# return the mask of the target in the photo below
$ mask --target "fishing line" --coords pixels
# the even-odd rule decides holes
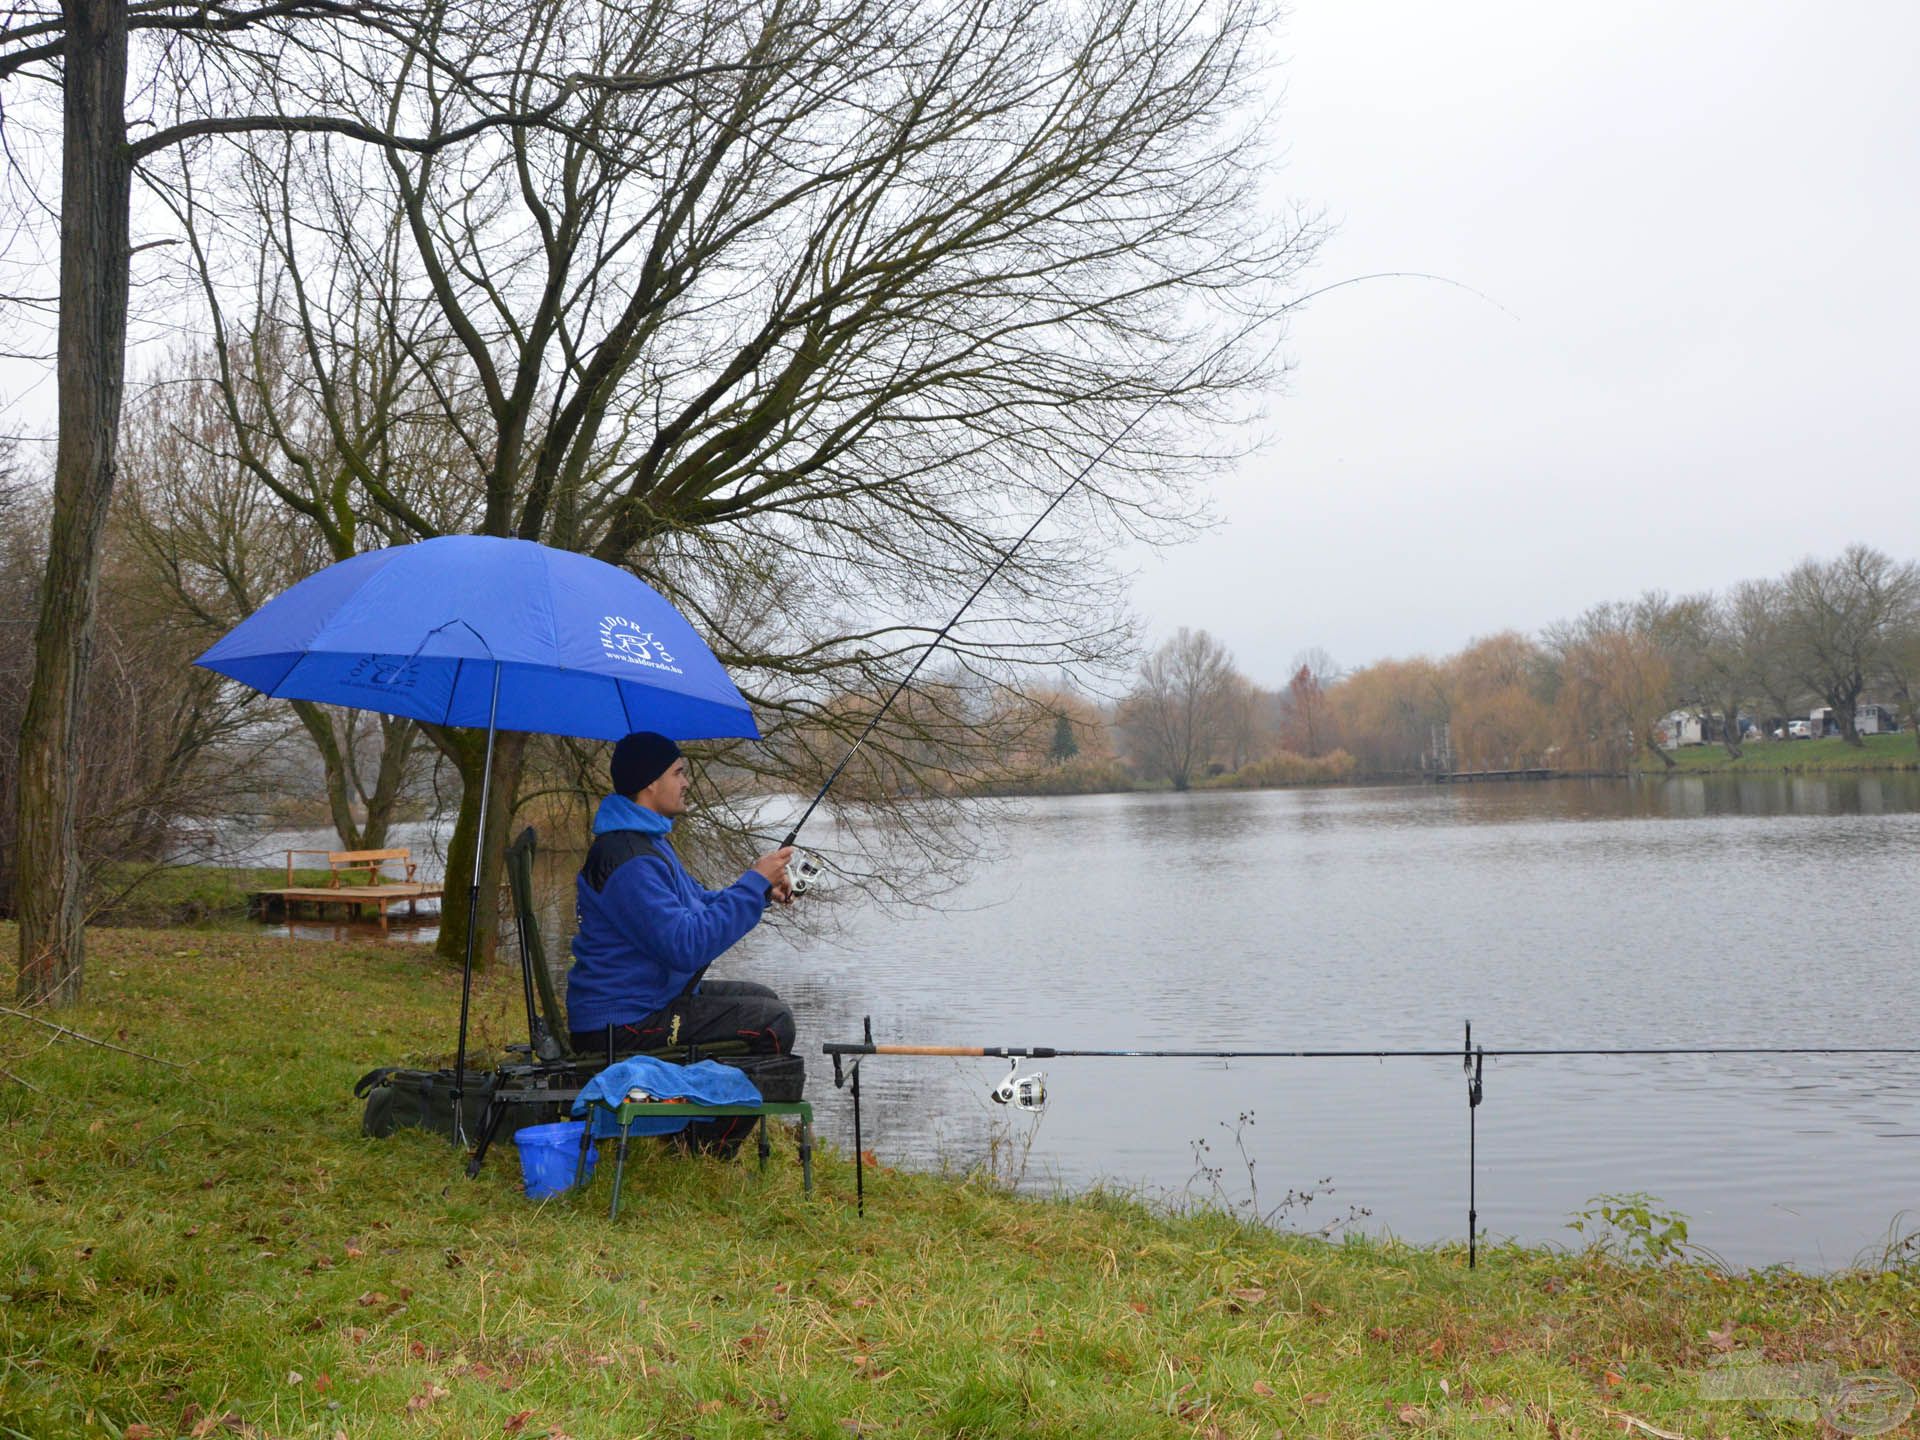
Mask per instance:
[[[1152,411],[1152,406],[1140,410],[1089,459],[1011,545],[1006,548],[950,618],[935,634],[911,667],[878,708],[780,844],[784,848],[794,845],[804,825],[891,707],[957,623],[1036,530],[1085,479]],[[1447,277],[1423,272],[1378,272],[1344,278],[1309,292],[1281,307],[1284,316],[1316,298],[1351,285],[1389,278],[1416,278],[1444,284],[1476,296],[1518,322],[1518,317],[1483,292]],[[1244,337],[1244,332],[1210,351],[1174,381],[1169,390],[1177,392]],[[803,860],[801,882],[793,892],[799,894],[817,870],[817,864]]]

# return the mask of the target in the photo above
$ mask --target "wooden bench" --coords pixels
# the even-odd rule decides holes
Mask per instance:
[[[440,900],[443,888],[415,880],[417,867],[407,847],[342,851],[307,849],[286,850],[286,888],[261,892],[262,903],[277,901],[290,916],[295,902],[307,902],[318,911],[328,904],[342,904],[351,910],[367,907],[376,909],[382,930],[387,929],[389,906],[405,901],[409,914],[417,913],[417,901],[424,899]],[[327,886],[295,884],[295,856],[326,856],[329,874]],[[389,863],[401,867],[405,879],[389,879],[384,870]]]
[[[346,851],[290,849],[286,851],[286,880],[288,888],[295,888],[294,859],[295,855],[325,855],[330,873],[329,881],[331,888],[340,888],[343,881],[360,875],[363,884],[376,885],[385,883],[384,866],[390,862],[397,863],[404,871],[403,883],[414,884],[417,865],[411,858],[410,847]]]

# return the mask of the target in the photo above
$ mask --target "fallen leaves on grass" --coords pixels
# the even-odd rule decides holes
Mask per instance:
[[[447,1397],[450,1392],[436,1382],[430,1382],[420,1391],[406,1401],[406,1409],[411,1413],[420,1413],[438,1401]]]
[[[529,1409],[514,1413],[503,1422],[503,1432],[508,1435],[517,1435],[526,1425],[533,1415],[533,1411]]]
[[[158,1427],[141,1422],[134,1422],[127,1425],[122,1431],[123,1440],[162,1440],[164,1432]]]

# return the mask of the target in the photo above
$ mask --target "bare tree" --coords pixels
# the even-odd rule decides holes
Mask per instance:
[[[1270,699],[1250,680],[1236,672],[1232,677],[1224,703],[1224,752],[1230,769],[1237,771],[1256,758],[1269,740],[1270,733],[1267,722]]]
[[[1551,696],[1555,680],[1548,652],[1527,638],[1511,630],[1475,641],[1448,661],[1438,681],[1435,714],[1447,727],[1454,764],[1464,769],[1516,768],[1544,763],[1552,743]]]
[[[419,22],[420,14],[370,0],[277,0],[215,8],[183,1],[130,5],[124,0],[71,0],[56,10],[13,6],[0,37],[0,83],[12,87],[1,115],[10,129],[52,118],[33,98],[20,103],[20,84],[60,96],[61,151],[57,344],[58,429],[45,575],[40,591],[31,685],[20,729],[17,866],[21,997],[59,1003],[78,999],[83,961],[83,893],[78,831],[81,709],[92,646],[104,531],[114,490],[128,318],[132,180],[141,161],[208,133],[253,128],[313,128],[330,123],[324,115],[249,114],[262,98],[295,88],[316,27],[365,26],[384,33]],[[134,93],[144,134],[129,136],[129,64],[140,82]],[[136,63],[129,52],[136,36],[151,46]],[[20,146],[7,146],[9,168],[21,179],[16,160]]]
[[[1233,710],[1240,693],[1237,674],[1230,655],[1209,633],[1181,628],[1143,662],[1136,687],[1122,702],[1118,722],[1138,765],[1149,773],[1166,778],[1176,790],[1188,790],[1197,772],[1219,752],[1231,728]]]
[[[1920,607],[1920,569],[1911,562],[1897,562],[1872,547],[1855,543],[1833,561],[1804,560],[1782,582],[1780,634],[1788,665],[1801,683],[1831,707],[1845,743],[1862,747],[1855,719],[1856,706],[1869,681],[1886,671],[1890,647]]]
[[[1544,639],[1558,664],[1556,710],[1563,747],[1609,768],[1623,768],[1636,749],[1660,760],[1664,769],[1673,769],[1675,761],[1660,743],[1660,721],[1675,703],[1675,682],[1671,655],[1677,639],[1670,606],[1663,595],[1651,594],[1634,603],[1612,602],[1593,607],[1578,619],[1549,627]]]
[[[1247,109],[1263,8],[1236,0],[1194,8],[1119,0],[1066,9],[999,0],[949,0],[911,13],[869,0],[633,10],[529,0],[521,49],[545,66],[594,76],[648,62],[702,78],[683,87],[607,87],[581,99],[562,127],[493,129],[440,152],[350,150],[324,134],[235,144],[221,181],[172,190],[220,339],[220,385],[257,454],[294,455],[256,401],[250,347],[269,341],[303,350],[313,404],[330,418],[355,414],[361,384],[346,357],[366,345],[365,309],[406,340],[394,414],[437,418],[458,441],[473,530],[548,541],[636,569],[690,613],[754,701],[768,744],[721,751],[725,765],[783,787],[829,767],[860,713],[834,697],[883,692],[1017,531],[1084,465],[1100,460],[1070,507],[999,575],[985,611],[946,639],[955,665],[988,676],[1109,663],[1131,640],[1103,554],[1117,533],[1166,535],[1191,515],[1192,486],[1215,463],[1226,399],[1268,378],[1268,341],[1317,232],[1258,203],[1262,118]],[[471,95],[400,66],[361,78],[364,126],[468,133],[479,121]],[[383,459],[338,422],[314,468],[346,477],[352,513],[422,536],[443,528],[388,484]],[[464,781],[449,865],[464,869],[478,833],[480,743],[462,732],[428,731]],[[301,522],[357,545],[359,533],[291,484],[281,498]],[[523,750],[510,740],[495,761],[496,828],[512,803]],[[902,706],[870,745],[911,754],[916,712]],[[447,58],[451,72],[493,67],[492,55]],[[455,915],[440,943],[457,951],[465,938]],[[533,81],[501,103],[527,109]]]
[[[1888,638],[1884,653],[1881,678],[1899,706],[1900,723],[1912,731],[1916,744],[1920,746],[1920,614],[1915,614],[1897,626]]]
[[[273,596],[335,558],[309,527],[287,525],[275,495],[237,456],[234,429],[210,386],[171,382],[153,384],[132,406],[124,430],[120,512],[130,540],[140,553],[176,624],[206,646]],[[343,849],[381,848],[404,801],[419,728],[412,720],[296,701],[291,708],[321,761],[328,810]],[[280,425],[310,433],[317,419],[299,405],[298,387],[282,384],[275,413]],[[339,485],[339,476],[283,476],[283,484],[305,484],[323,500]],[[395,469],[430,470],[445,458],[432,452],[394,461]],[[422,438],[396,426],[386,448],[394,456]],[[174,375],[194,373],[193,353],[181,352],[170,367]],[[379,423],[378,412],[359,423]]]
[[[1417,774],[1434,749],[1434,732],[1447,723],[1448,713],[1443,671],[1430,660],[1383,660],[1350,673],[1327,690],[1327,706],[1344,747],[1351,751],[1363,775]]]
[[[1302,661],[1296,665],[1280,698],[1282,743],[1289,749],[1309,757],[1317,757],[1331,742],[1332,718],[1323,681],[1310,662]]]
[[[1729,758],[1739,759],[1743,753],[1739,717],[1742,709],[1768,694],[1768,667],[1778,646],[1777,588],[1768,582],[1748,581],[1719,596],[1699,597],[1689,616],[1690,650],[1688,672],[1691,688],[1704,703],[1705,712],[1722,716],[1721,742]]]
[[[0,121],[13,133],[23,125],[52,130],[50,109],[36,97],[58,94],[61,125],[57,342],[58,426],[49,535],[30,690],[21,727],[18,820],[19,994],[28,1000],[64,1003],[78,998],[83,967],[82,884],[78,835],[80,722],[98,591],[103,537],[114,489],[130,297],[132,187],[147,164],[218,136],[270,133],[329,134],[425,156],[479,132],[552,123],[579,92],[680,83],[676,75],[539,73],[532,105],[502,104],[495,54],[511,53],[524,39],[519,8],[446,0],[406,8],[380,0],[268,0],[215,7],[184,0],[71,0],[56,10],[15,4],[0,32]],[[457,130],[405,131],[410,112],[391,110],[369,123],[341,102],[364,94],[371,71],[397,68],[415,83],[464,96],[471,117]],[[34,196],[43,177],[22,174],[19,158],[28,148],[9,142],[4,153],[19,193]],[[445,63],[455,54],[489,63],[462,68]]]
[[[199,642],[159,593],[160,587],[138,548],[130,540],[118,506],[105,533],[100,606],[76,761],[89,776],[82,810],[73,818],[84,879],[95,907],[110,892],[97,883],[104,877],[122,889],[150,867],[178,854],[205,854],[218,847],[217,822],[257,793],[252,762],[276,736],[276,726],[261,724],[260,708],[188,663]],[[18,752],[13,743],[30,690],[32,650],[25,642],[45,568],[45,495],[29,494],[0,505],[0,618],[14,643],[0,645],[0,875],[11,871],[17,851],[13,822],[19,779]]]

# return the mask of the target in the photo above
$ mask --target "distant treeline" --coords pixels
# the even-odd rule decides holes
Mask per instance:
[[[1608,773],[1625,771],[1637,756],[1657,768],[1672,766],[1669,748],[1686,737],[1721,745],[1730,758],[1823,707],[1848,745],[1861,744],[1856,717],[1864,713],[1910,728],[1920,700],[1920,567],[1857,544],[1831,560],[1808,559],[1778,578],[1743,582],[1723,592],[1673,596],[1660,592],[1602,604],[1531,636],[1512,630],[1474,641],[1452,656],[1384,660],[1344,673],[1323,650],[1304,651],[1281,686],[1266,689],[1241,673],[1226,650],[1206,631],[1182,629],[1143,661],[1130,694],[1109,708],[1069,695],[1057,696],[1053,743],[1001,787],[1043,792],[1161,786],[1265,786],[1463,770],[1536,768]]]

